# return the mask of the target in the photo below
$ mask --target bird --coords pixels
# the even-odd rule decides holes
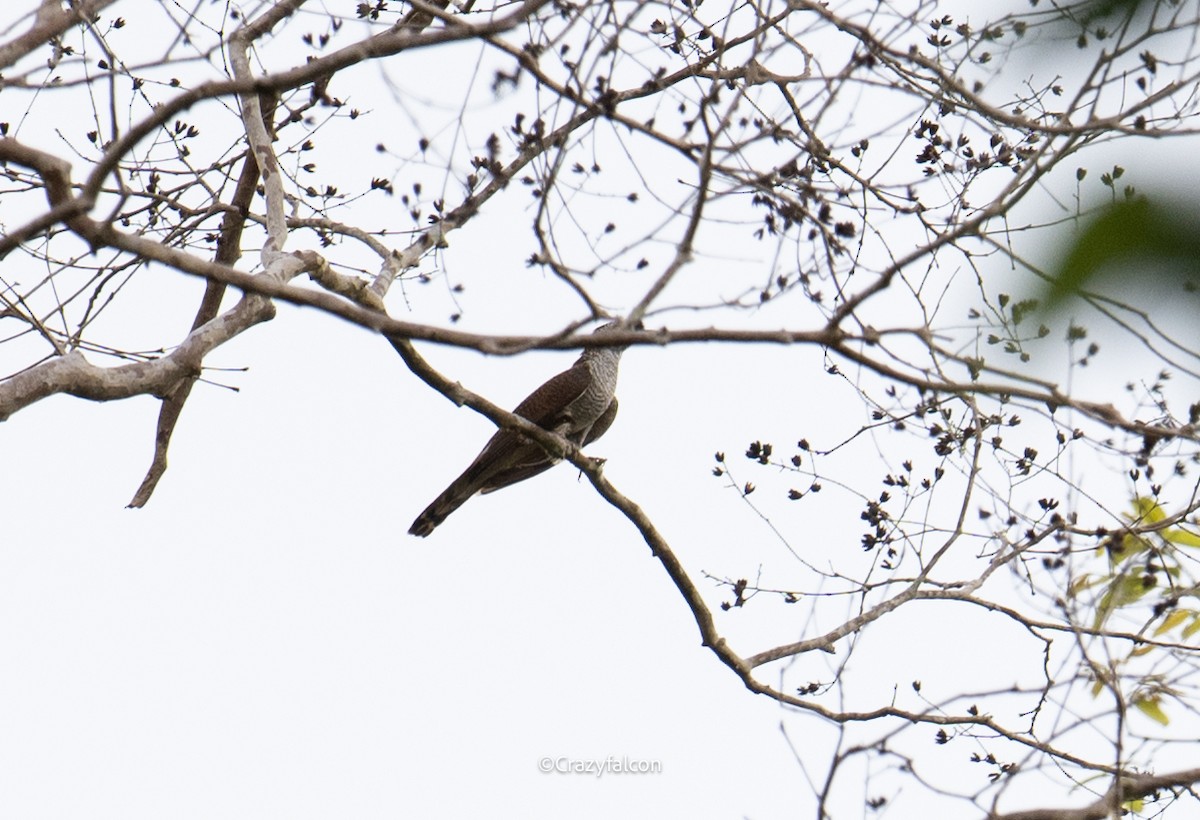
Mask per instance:
[[[548,380],[517,405],[513,413],[582,447],[600,438],[613,423],[619,406],[615,394],[619,362],[625,347],[586,348],[572,366]],[[538,475],[558,463],[560,459],[547,453],[541,445],[510,429],[501,428],[492,436],[469,466],[414,520],[408,532],[413,536],[426,537],[452,513],[476,493],[487,494]],[[615,320],[600,326],[593,332],[599,334],[629,326],[641,330],[641,321],[629,325]]]

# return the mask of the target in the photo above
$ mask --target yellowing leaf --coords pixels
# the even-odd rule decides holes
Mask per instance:
[[[1154,697],[1146,698],[1135,698],[1132,704],[1147,716],[1164,726],[1169,725],[1169,719],[1161,707],[1160,698]]]
[[[1156,585],[1147,581],[1153,577],[1132,573],[1124,573],[1115,577],[1098,603],[1096,616],[1093,627],[1099,629],[1107,619],[1114,609],[1126,606],[1137,601]]]
[[[1200,547],[1200,535],[1181,528],[1174,528],[1163,531],[1162,535],[1168,541],[1179,546]]]
[[[1093,663],[1089,665],[1091,674],[1094,680],[1091,689],[1091,693],[1093,698],[1097,697],[1104,688],[1107,682],[1112,679],[1108,670]]]
[[[1151,498],[1139,497],[1134,499],[1135,520],[1145,523],[1157,523],[1163,521],[1167,517],[1161,506]]]
[[[1085,574],[1072,581],[1068,589],[1068,596],[1072,598],[1077,597],[1079,593],[1093,586],[1101,580],[1089,574]]]
[[[1198,631],[1200,631],[1200,616],[1193,616],[1193,620],[1182,632],[1181,637],[1185,639],[1189,638]]]
[[[1163,619],[1163,623],[1154,631],[1153,635],[1158,636],[1167,632],[1186,621],[1190,618],[1194,619],[1195,613],[1189,610],[1175,609]]]
[[[1151,545],[1147,540],[1131,533],[1128,533],[1120,537],[1119,542],[1115,537],[1105,542],[1101,545],[1108,550],[1109,557],[1114,565],[1128,560],[1150,549]]]

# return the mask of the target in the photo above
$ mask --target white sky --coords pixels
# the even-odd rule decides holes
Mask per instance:
[[[459,816],[512,811],[526,817],[644,815],[648,807],[670,805],[692,817],[784,816],[799,774],[781,739],[779,707],[751,695],[701,647],[689,615],[639,538],[566,467],[508,492],[473,500],[425,542],[404,536],[408,522],[488,432],[480,422],[419,390],[384,344],[312,314],[285,309],[271,328],[236,351],[254,376],[241,394],[198,389],[172,451],[173,469],[145,511],[122,509],[139,478],[156,407],[150,399],[103,406],[57,398],[10,420],[3,484],[5,547],[0,557],[0,704],[0,802],[21,817],[198,817]],[[633,400],[605,442],[613,480],[665,519],[673,538],[679,517],[720,527],[720,516],[700,510],[730,498],[707,473],[703,444],[668,424],[657,430],[655,460],[674,465],[671,491],[649,493],[664,475],[637,464],[639,424],[654,425]],[[661,775],[540,775],[541,756],[593,759],[613,756],[661,762]],[[737,546],[734,534],[694,528],[678,542],[695,567]],[[623,395],[650,393],[657,351],[627,356]],[[429,423],[371,425],[371,417],[405,406]],[[442,464],[427,440],[452,429],[464,432]]]

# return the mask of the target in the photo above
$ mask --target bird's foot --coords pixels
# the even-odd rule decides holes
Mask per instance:
[[[607,459],[603,457],[587,457],[593,469],[595,469],[598,473],[602,471],[604,466],[607,462]],[[583,480],[585,471],[581,469],[577,480]]]

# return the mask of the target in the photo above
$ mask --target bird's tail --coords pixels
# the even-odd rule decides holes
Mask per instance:
[[[409,534],[420,537],[426,537],[450,515],[471,497],[476,489],[469,487],[460,487],[460,482],[456,481],[432,502],[414,521],[408,530]]]

